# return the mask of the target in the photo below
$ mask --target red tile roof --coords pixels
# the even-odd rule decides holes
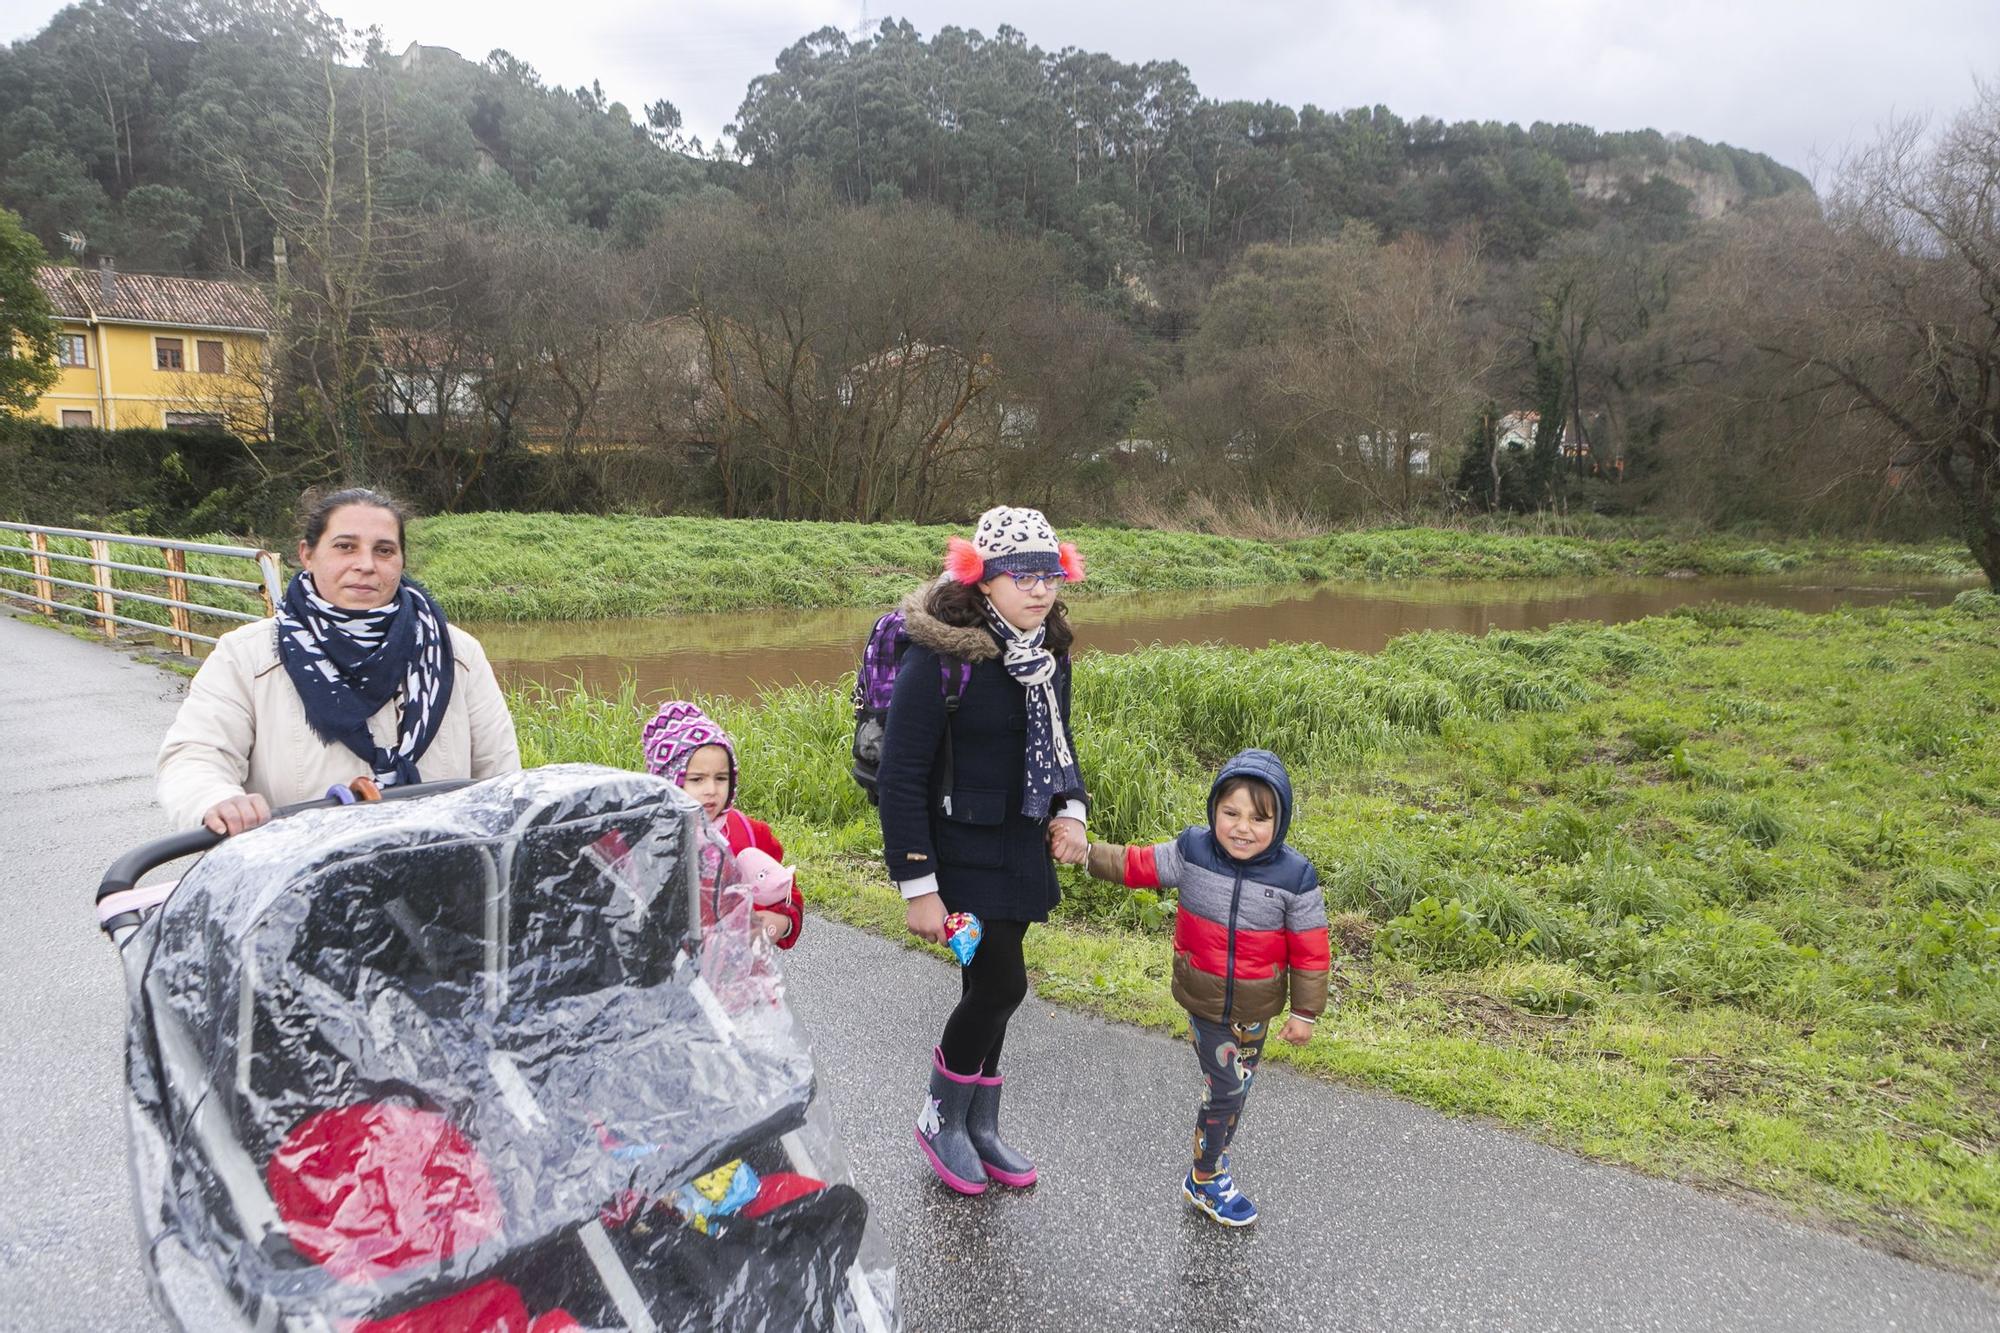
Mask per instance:
[[[101,271],[45,264],[38,269],[37,280],[60,317],[83,320],[143,323],[197,328],[270,330],[276,321],[265,289],[252,282],[113,272],[113,298],[105,299]]]

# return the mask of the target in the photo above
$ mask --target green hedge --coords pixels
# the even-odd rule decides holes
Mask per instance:
[[[185,430],[64,428],[17,418],[0,418],[0,516],[10,520],[170,536],[190,536],[213,531],[281,533],[289,529],[288,511],[296,499],[296,489],[268,480],[250,444],[220,430]]]

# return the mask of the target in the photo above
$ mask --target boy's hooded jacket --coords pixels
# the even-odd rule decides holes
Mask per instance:
[[[1271,1019],[1287,1007],[1288,980],[1291,1012],[1316,1019],[1326,1006],[1330,957],[1326,911],[1316,872],[1307,859],[1284,843],[1292,813],[1292,788],[1282,762],[1267,750],[1243,750],[1224,766],[1211,788],[1208,826],[1191,827],[1170,842],[1147,847],[1092,844],[1089,866],[1092,875],[1134,888],[1179,888],[1172,984],[1174,999],[1191,1013],[1210,1022],[1257,1023]],[[1256,856],[1240,861],[1231,856],[1216,837],[1212,826],[1222,786],[1235,777],[1255,778],[1277,794],[1278,812],[1271,845]]]

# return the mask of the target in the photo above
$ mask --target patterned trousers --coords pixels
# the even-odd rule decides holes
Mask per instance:
[[[1198,1110],[1194,1147],[1194,1169],[1206,1175],[1214,1172],[1234,1136],[1268,1033],[1268,1023],[1238,1024],[1215,1023],[1190,1015],[1190,1033],[1208,1090]]]

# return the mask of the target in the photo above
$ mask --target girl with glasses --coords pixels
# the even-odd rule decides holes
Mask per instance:
[[[972,539],[951,538],[944,575],[902,604],[910,645],[897,669],[879,767],[880,812],[888,870],[906,901],[907,926],[918,937],[943,944],[947,913],[972,913],[981,919],[984,936],[961,974],[960,994],[930,1055],[927,1091],[919,1106],[915,1140],[933,1171],[953,1191],[979,1195],[993,1182],[1020,1189],[1038,1179],[1034,1161],[1000,1135],[1001,1058],[1009,1020],[1028,992],[1022,942],[1030,924],[1045,920],[1061,897],[1051,857],[1081,859],[1087,802],[1070,727],[1071,631],[1059,593],[1085,571],[1074,546],[1059,541],[1039,511],[999,506],[982,515]]]

